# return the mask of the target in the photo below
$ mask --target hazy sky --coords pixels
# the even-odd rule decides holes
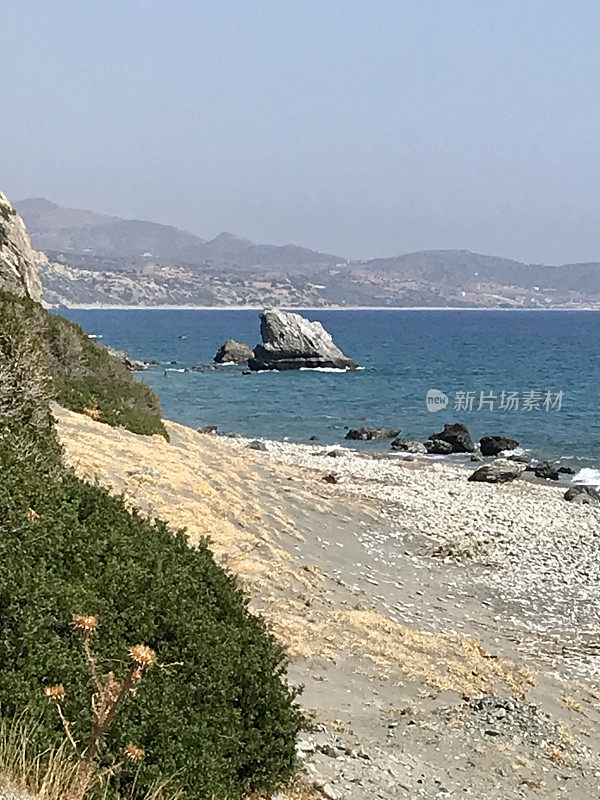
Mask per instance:
[[[2,4],[1,26],[0,184],[12,199],[41,195],[65,205],[173,224],[207,238],[225,230],[262,242],[293,242],[347,256],[369,257],[433,248],[463,248],[546,263],[600,260],[600,3],[595,0],[435,0],[419,2],[415,0],[237,0],[20,0]]]

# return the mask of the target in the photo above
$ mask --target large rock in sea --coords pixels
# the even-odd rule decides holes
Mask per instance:
[[[479,468],[469,476],[468,480],[473,482],[502,483],[511,481],[519,477],[522,473],[524,468],[523,465],[516,462],[500,458]]]
[[[245,364],[255,355],[250,347],[245,344],[232,339],[229,339],[221,346],[214,357],[214,362],[221,364],[231,363],[240,364]]]
[[[4,194],[0,190],[0,288],[20,296],[27,296],[40,303],[42,299],[42,288],[37,263],[46,257],[32,249],[23,221]]]
[[[445,424],[442,432],[433,434],[429,437],[429,441],[436,442],[444,442],[450,445],[452,453],[462,453],[467,452],[471,453],[475,451],[475,445],[471,438],[467,427],[461,423],[455,423],[451,424]],[[429,452],[436,452],[435,446],[430,450],[426,442]],[[439,447],[439,450],[448,452],[446,448]]]
[[[260,327],[263,343],[254,347],[254,357],[248,361],[249,370],[291,370],[305,368],[330,368],[352,370],[357,369],[357,364],[351,359],[346,357],[334,343],[331,336],[319,322],[311,322],[298,314],[286,312],[276,309],[267,309],[260,316],[261,323]]]
[[[504,451],[508,451],[516,449],[520,444],[517,440],[501,435],[495,435],[491,436],[485,436],[479,440],[480,448],[482,456],[495,456]]]

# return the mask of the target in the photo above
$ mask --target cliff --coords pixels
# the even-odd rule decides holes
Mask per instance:
[[[40,303],[42,299],[42,288],[37,265],[38,260],[46,258],[36,252],[32,247],[23,221],[4,194],[0,190],[0,287],[14,294],[21,296],[27,296]]]

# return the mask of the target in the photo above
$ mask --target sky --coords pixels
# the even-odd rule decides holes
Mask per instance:
[[[225,230],[261,243],[295,243],[347,257],[365,258],[438,248],[467,249],[531,262],[556,264],[600,259],[600,3],[595,0],[315,0],[143,0],[21,0],[3,5],[0,32],[0,185],[12,200],[41,196],[67,206],[172,224],[208,239]]]

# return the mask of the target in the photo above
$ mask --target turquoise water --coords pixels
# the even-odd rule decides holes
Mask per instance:
[[[229,337],[254,345],[260,339],[258,312],[221,310],[61,310],[62,314],[82,325],[89,334],[101,335],[103,343],[128,350],[133,357],[161,362],[138,377],[159,392],[166,417],[194,427],[216,423],[222,431],[305,442],[314,434],[327,443],[343,442],[346,428],[368,425],[402,428],[403,435],[422,440],[452,420],[465,422],[476,440],[483,435],[502,433],[516,438],[537,457],[558,458],[576,468],[600,466],[600,354],[600,312],[427,311],[423,310],[305,311],[304,316],[321,321],[343,351],[365,368],[356,373],[333,373],[310,371],[242,375],[239,367],[200,372],[181,371],[212,362],[215,351]],[[425,395],[432,387],[448,395],[448,407],[433,414],[426,409]],[[389,441],[360,444],[369,449],[389,449]],[[519,400],[519,408],[510,410],[509,391]],[[462,391],[468,408],[454,409]],[[485,394],[483,407],[479,409],[481,392]],[[498,408],[504,391],[504,409]]]

